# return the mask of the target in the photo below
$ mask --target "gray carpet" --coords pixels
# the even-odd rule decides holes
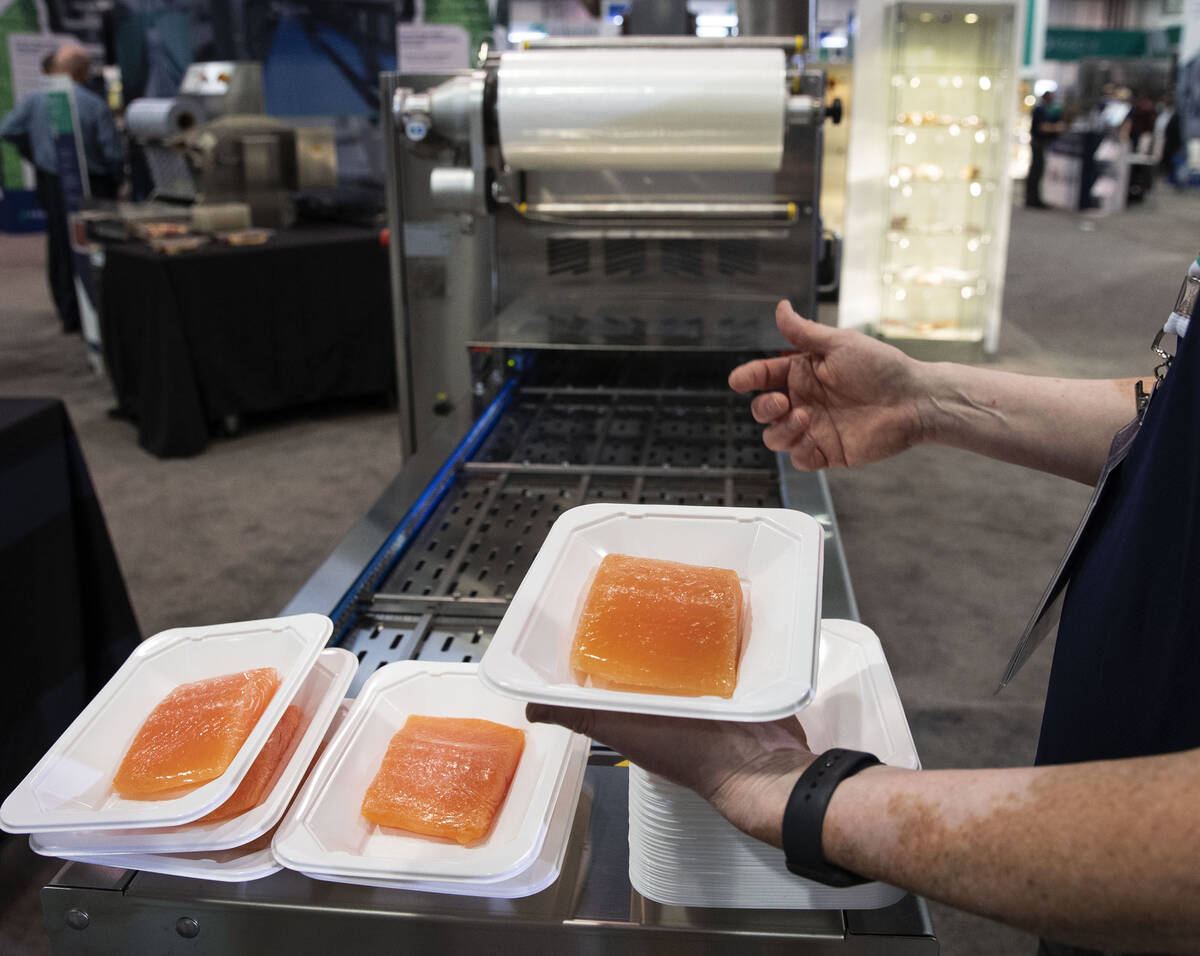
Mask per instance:
[[[137,448],[133,426],[106,416],[113,399],[107,384],[88,373],[80,340],[58,333],[43,280],[41,239],[0,237],[0,395],[56,395],[65,398],[78,431],[144,635],[173,626],[274,615],[314,570],[395,473],[399,463],[396,421],[390,413],[366,413],[284,422],[217,442],[196,459],[161,462]],[[1089,493],[1085,487],[945,449],[923,448],[854,472],[832,472],[830,480],[863,620],[881,634],[926,767],[1000,766],[1027,763],[1033,756],[1050,655],[1044,648],[1002,696],[991,695],[1014,641],[1052,569]],[[1078,377],[1147,374],[1152,367],[1148,341],[1169,310],[1186,264],[1200,246],[1200,199],[1157,191],[1145,206],[1106,220],[1015,209],[1000,352],[989,364],[999,368]],[[0,849],[0,953],[47,953],[36,891],[57,865],[31,856],[22,840],[7,838]],[[1032,938],[935,904],[934,923],[947,954],[1029,954]]]

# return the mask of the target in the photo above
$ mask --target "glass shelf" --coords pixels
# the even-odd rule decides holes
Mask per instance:
[[[948,4],[897,3],[892,7],[887,30],[890,62],[886,74],[889,118],[886,146],[889,162],[884,184],[885,230],[879,277],[882,287],[881,330],[887,335],[964,339],[983,338],[984,317],[992,291],[986,278],[996,249],[991,240],[1003,183],[996,174],[1004,168],[1004,124],[1015,75],[1010,64],[995,58],[999,34],[1012,29],[1012,20],[995,11]]]

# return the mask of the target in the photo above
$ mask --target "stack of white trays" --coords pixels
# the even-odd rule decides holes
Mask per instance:
[[[632,766],[629,783],[630,882],[640,894],[665,905],[725,908],[866,909],[890,905],[903,897],[904,891],[878,882],[838,889],[795,876],[787,872],[781,852],[738,831],[697,795]],[[875,753],[885,764],[918,770],[920,765],[899,697],[877,636],[868,628],[853,621],[823,620],[817,696],[799,715],[812,749],[818,753],[835,746]]]
[[[273,851],[283,865],[319,880],[399,889],[494,898],[517,898],[537,893],[558,879],[585,774],[588,740],[556,726],[527,723],[523,703],[494,694],[480,683],[476,665],[403,660],[380,668],[364,684],[339,732],[334,737],[274,838]],[[488,835],[469,846],[370,823],[360,812],[365,792],[380,766],[392,737],[411,715],[485,719],[525,731],[525,747],[506,798]]]
[[[30,835],[31,848],[42,855],[216,880],[241,881],[263,877],[280,869],[270,850],[268,834],[282,818],[337,711],[358,663],[347,650],[323,650],[333,626],[327,617],[309,614],[268,620],[169,630],[144,641],[0,807],[0,829]],[[179,685],[231,673],[266,667],[276,668],[281,684],[224,774],[180,796],[156,800],[123,799],[113,791],[112,778],[142,723],[159,702]],[[290,703],[299,708],[303,720],[261,802],[238,817],[206,824],[196,822],[232,796]]]

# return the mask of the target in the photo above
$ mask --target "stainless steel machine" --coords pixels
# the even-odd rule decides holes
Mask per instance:
[[[487,392],[489,349],[758,353],[784,347],[771,319],[774,302],[787,295],[799,309],[814,315],[820,228],[818,204],[821,127],[826,117],[840,120],[840,105],[823,102],[823,75],[797,64],[797,38],[740,38],[711,43],[676,36],[602,41],[580,39],[533,41],[525,51],[492,56],[481,69],[436,75],[384,74],[382,81],[384,140],[394,172],[389,197],[403,441],[409,451],[422,445],[447,409],[471,390]]]
[[[550,526],[562,510],[593,501],[793,507],[815,516],[827,531],[823,615],[858,617],[824,476],[797,472],[763,446],[744,397],[729,392],[724,379],[734,361],[783,347],[771,317],[775,299],[787,294],[803,309],[814,300],[822,101],[819,75],[783,65],[779,164],[766,170],[522,169],[506,159],[499,58],[481,70],[436,76],[386,75],[381,79],[391,174],[389,205],[406,466],[283,612],[321,611],[334,619],[334,642],[355,652],[361,664],[352,694],[375,669],[393,660],[479,660]],[[669,907],[639,896],[628,879],[627,771],[599,747],[592,754],[562,876],[535,897],[509,901],[431,895],[316,882],[288,870],[255,883],[226,885],[71,863],[42,891],[47,926],[56,953],[141,951],[192,953],[465,952],[483,945],[500,953],[741,953],[936,954],[938,947],[924,902],[911,896],[875,911],[773,911]],[[791,37],[733,44],[759,50],[795,50]],[[551,45],[558,52],[594,52],[594,48]]]
[[[262,66],[253,62],[208,62],[189,65],[176,98],[134,100],[127,109],[126,122],[131,135],[144,152],[154,183],[154,198],[213,206],[233,202],[248,204],[254,226],[280,227],[290,225],[296,216],[292,196],[299,187],[336,185],[336,154],[331,127],[299,127],[265,115]]]
[[[182,151],[176,147],[176,138],[222,116],[239,115],[261,116],[266,112],[261,64],[253,62],[204,62],[191,64],[186,71],[177,96],[169,99],[146,98],[134,100],[126,108],[125,119],[130,135],[143,151],[154,183],[156,198],[191,202],[197,197],[195,177]]]

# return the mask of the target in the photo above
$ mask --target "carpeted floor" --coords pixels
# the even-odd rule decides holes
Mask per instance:
[[[88,373],[80,340],[58,333],[44,285],[41,239],[0,236],[0,395],[58,395],[66,400],[87,459],[144,635],[177,625],[274,615],[368,507],[400,465],[395,415],[378,411],[285,421],[218,442],[193,460],[159,461],[138,448],[132,426],[107,416],[113,400],[107,384]],[[1089,494],[1085,487],[946,449],[923,448],[857,471],[829,475],[862,617],[883,639],[926,768],[1027,764],[1033,755],[1050,657],[1045,647],[1002,696],[991,696],[1004,663]],[[1168,312],[1187,264],[1200,245],[1200,200],[1158,190],[1145,205],[1108,220],[1015,209],[1000,350],[990,366],[1077,377],[1147,374],[1152,367],[1149,340]],[[0,848],[0,953],[48,953],[36,891],[57,865],[32,856],[21,839],[5,838]],[[1033,938],[934,904],[933,921],[947,955],[1032,954]]]

